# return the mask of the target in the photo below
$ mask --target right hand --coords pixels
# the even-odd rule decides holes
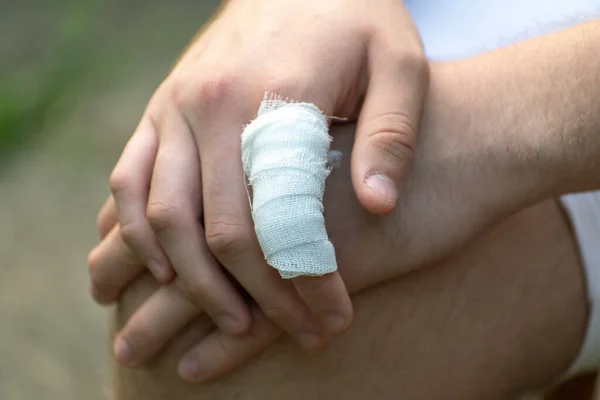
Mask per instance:
[[[142,265],[147,265],[163,283],[171,279],[171,264],[178,276],[176,281],[184,295],[210,315],[221,329],[232,334],[242,334],[251,327],[250,315],[242,299],[219,264],[251,295],[268,317],[308,347],[320,347],[329,335],[345,331],[352,319],[352,306],[339,272],[318,278],[297,278],[289,286],[265,262],[254,233],[241,165],[240,136],[244,126],[253,118],[266,91],[298,101],[314,102],[325,114],[359,121],[352,159],[352,175],[355,192],[362,206],[376,214],[390,213],[395,207],[400,185],[410,169],[422,105],[428,82],[428,68],[419,35],[403,3],[398,0],[331,0],[326,2],[287,0],[236,0],[227,2],[222,11],[194,41],[153,96],[138,127],[124,151],[110,178],[120,227],[91,254],[90,263],[114,250],[115,237],[121,237],[136,261],[107,279],[126,282],[136,276]],[[102,268],[92,268],[95,298],[104,303],[114,301],[118,292],[95,272]]]

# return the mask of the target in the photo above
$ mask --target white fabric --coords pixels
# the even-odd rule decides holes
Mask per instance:
[[[428,57],[437,60],[448,60],[470,56],[508,44],[574,25],[582,21],[596,18],[600,11],[600,0],[426,0],[404,0],[421,33]]]
[[[446,60],[462,58],[577,24],[600,16],[600,0],[426,0],[404,0],[421,33],[429,59]],[[583,371],[600,367],[600,206],[600,191],[595,193],[569,196],[563,197],[563,202],[570,213],[577,235],[588,282],[588,296],[591,308],[585,342],[567,377]]]
[[[574,229],[581,253],[582,262],[586,272],[589,302],[590,302],[589,321],[584,343],[577,358],[570,369],[568,375],[573,375],[595,369],[600,365],[600,191],[563,196],[562,203],[570,218]]]
[[[283,279],[301,276],[319,276],[336,271],[337,265],[333,246],[328,239],[323,214],[323,197],[326,179],[330,171],[327,165],[330,142],[327,119],[316,106],[306,103],[290,103],[280,99],[265,99],[260,106],[257,118],[246,127],[242,135],[242,160],[245,173],[252,188],[251,206],[256,233],[267,263],[278,270]]]

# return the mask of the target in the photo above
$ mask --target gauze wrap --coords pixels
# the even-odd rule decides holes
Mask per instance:
[[[264,98],[259,110],[257,118],[246,127],[242,135],[242,161],[245,173],[252,188],[251,208],[256,234],[267,263],[279,271],[284,279],[302,276],[319,276],[336,271],[337,265],[334,249],[327,235],[323,213],[323,197],[326,179],[330,171],[327,164],[331,138],[328,133],[328,120],[314,104],[287,102],[279,98]]]

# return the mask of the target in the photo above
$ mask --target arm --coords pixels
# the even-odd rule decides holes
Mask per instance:
[[[593,139],[595,120],[589,110],[595,108],[592,89],[593,72],[585,70],[591,62],[574,61],[587,52],[592,57],[596,45],[579,40],[580,35],[593,37],[588,31],[597,32],[597,22],[458,62],[435,65],[414,167],[399,202],[396,213],[384,219],[361,214],[353,195],[340,177],[349,171],[348,165],[332,175],[327,187],[325,202],[329,231],[338,252],[342,275],[350,291],[355,292],[424,265],[432,265],[458,249],[496,221],[540,199],[573,190],[572,177],[586,172],[584,167],[576,169],[578,157],[593,163],[592,147],[574,140],[566,151],[562,143],[570,134]],[[148,360],[178,328],[175,324],[167,324],[168,332],[160,329],[151,332],[134,316],[120,334],[122,338],[158,337],[151,349],[145,340],[136,340],[138,360]],[[226,359],[228,368],[236,366],[268,344],[268,340],[260,343],[250,343],[246,353],[235,353]],[[146,320],[163,321],[166,317],[156,305],[160,297],[156,297],[137,313]],[[578,91],[580,86],[585,94],[563,106],[563,99]],[[589,180],[579,179],[579,189],[594,187],[593,173]],[[346,207],[353,207],[354,217],[348,219],[348,209],[340,206],[339,198],[347,199]],[[206,352],[207,347],[201,345],[187,356],[193,358]],[[222,360],[213,359],[213,373],[223,372]],[[182,327],[197,313],[189,305],[190,313],[179,322]],[[571,75],[565,72],[575,68],[585,69]],[[184,306],[174,306],[172,316]],[[164,294],[168,301],[173,296]]]
[[[456,110],[457,126],[470,127],[472,139],[485,150],[479,153],[492,157],[508,174],[504,180],[515,190],[514,183],[519,183],[520,201],[528,203],[570,192],[590,190],[600,187],[600,76],[600,19],[575,27],[486,53],[479,56],[448,64],[442,68],[453,88],[443,91],[446,101],[454,103],[448,108]]]
[[[395,279],[355,297],[356,319],[351,330],[322,352],[310,356],[299,352],[289,338],[277,342],[237,372],[218,381],[202,385],[191,385],[184,382],[175,374],[181,356],[199,341],[215,336],[222,340],[222,346],[203,347],[199,357],[205,369],[212,363],[232,366],[253,351],[250,346],[268,343],[273,331],[257,330],[248,342],[229,340],[212,331],[210,319],[201,316],[175,336],[153,362],[144,368],[133,371],[115,365],[115,399],[145,400],[238,398],[242,400],[253,399],[389,399],[400,397],[405,400],[432,399],[515,399],[517,394],[549,383],[562,373],[575,356],[585,328],[585,296],[580,268],[577,264],[577,251],[558,209],[552,202],[546,202],[511,218],[473,243],[459,255],[432,268],[420,271],[407,279]],[[115,329],[120,329],[157,286],[146,276],[129,287],[121,298],[115,320]]]

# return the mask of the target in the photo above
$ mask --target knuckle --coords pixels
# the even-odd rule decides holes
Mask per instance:
[[[147,214],[148,220],[153,231],[157,234],[175,229],[176,229],[184,224],[186,219],[186,212],[180,207],[162,202],[158,202],[150,202],[147,207]]]
[[[208,108],[217,108],[223,105],[227,100],[235,91],[236,81],[237,81],[233,75],[229,74],[220,74],[213,77],[202,82],[197,89],[196,95],[202,103],[207,105]]]
[[[123,339],[131,346],[132,352],[139,353],[143,349],[147,351],[156,346],[158,340],[152,329],[150,329],[150,321],[144,315],[134,314],[121,334]],[[137,353],[134,357],[135,359],[138,355]]]
[[[144,236],[144,221],[132,221],[121,225],[119,229],[119,233],[124,243],[131,248],[135,248],[135,244],[141,242]]]
[[[96,253],[92,251],[88,256],[88,270],[92,289],[91,293],[94,300],[101,304],[107,304],[114,300],[112,294],[111,285],[105,274],[103,273],[100,260]]]
[[[265,86],[265,91],[269,93],[275,93],[279,95],[291,94],[293,88],[299,87],[300,79],[296,78],[290,75],[284,76],[272,77],[267,80],[267,84]],[[296,97],[300,98],[302,96],[296,93]],[[298,90],[293,91],[298,93]]]
[[[103,280],[98,272],[99,270],[100,260],[95,251],[91,251],[88,255],[87,260],[88,268],[88,272],[93,285],[96,286],[100,286],[103,284]]]
[[[181,79],[172,85],[171,89],[171,96],[173,101],[176,106],[184,110],[201,106],[210,110],[222,108],[223,106],[237,90],[238,79],[234,74],[224,72],[216,74],[210,75],[199,82],[191,85],[188,80]]]
[[[416,145],[416,125],[414,121],[404,113],[389,112],[381,115],[373,119],[373,128],[368,135],[373,138],[373,142],[393,159],[405,160],[407,157],[412,158]]]
[[[286,317],[288,313],[287,309],[281,306],[275,305],[269,305],[267,306],[262,306],[261,308],[264,314],[267,318],[268,319],[272,321],[279,321]]]
[[[91,272],[97,269],[99,264],[99,258],[97,254],[97,251],[94,249],[88,253],[87,260],[87,261],[90,273]]]
[[[329,285],[326,280],[316,277],[315,278],[303,279],[301,284],[297,286],[303,293],[313,295],[311,296],[316,296],[320,294],[328,292],[331,289]]]
[[[132,180],[132,176],[125,171],[116,167],[112,172],[109,178],[109,186],[112,193],[114,194],[122,192],[126,190],[131,186]]]
[[[179,289],[189,303],[194,304],[203,308],[204,304],[203,303],[206,296],[207,291],[207,287],[209,287],[209,282],[205,282],[202,278],[195,277],[194,279],[183,279],[177,280],[177,285]]]
[[[170,99],[175,106],[180,109],[186,109],[194,106],[193,101],[194,100],[192,96],[193,90],[190,90],[190,85],[180,81],[172,82],[167,89],[163,89],[167,94],[166,96]]]
[[[354,313],[352,307],[349,307],[346,309],[341,310],[341,315],[343,316],[344,320],[344,324],[342,328],[341,327],[341,331],[347,331],[352,324],[354,320]]]
[[[218,338],[214,338],[212,341],[212,346],[214,350],[214,361],[218,366],[218,370],[222,372],[226,372],[231,371],[237,366],[238,362],[238,356],[232,352],[232,350],[225,345],[224,341]]]
[[[259,306],[262,313],[266,318],[265,322],[274,324],[285,329],[302,330],[312,325],[310,311],[302,300],[294,296],[281,296],[268,302],[260,302]]]
[[[222,218],[214,221],[207,221],[205,225],[206,242],[209,248],[215,255],[229,259],[235,259],[241,256],[247,252],[251,245],[251,236],[244,225]]]
[[[280,326],[284,326],[284,321],[292,322],[292,318],[294,320],[293,324],[297,325],[308,324],[307,320],[305,319],[308,315],[308,311],[304,303],[299,300],[285,299],[279,299],[276,304],[261,304],[261,309],[268,320],[273,322]]]
[[[251,330],[246,334],[249,342],[255,347],[259,348],[263,346],[273,339],[280,333],[280,329],[274,324],[269,320],[262,319],[258,322],[253,322],[253,326]]]

